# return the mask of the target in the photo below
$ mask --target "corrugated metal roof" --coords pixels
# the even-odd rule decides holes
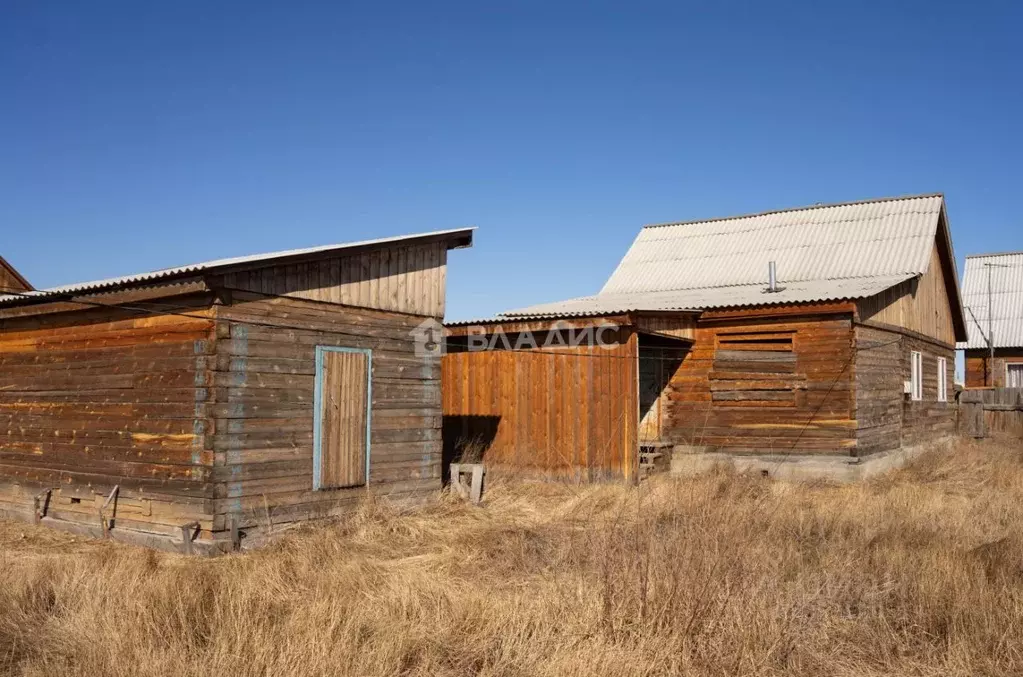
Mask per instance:
[[[990,263],[991,279],[991,316],[995,347],[1023,347],[1023,252],[970,256],[966,258],[962,290],[964,304],[967,308],[968,341],[959,344],[959,348],[988,348],[986,337],[989,329],[988,316],[988,268]]]
[[[159,270],[151,272],[61,286],[15,295],[0,295],[0,304],[76,293],[91,292],[145,283],[194,274],[214,272],[221,269],[257,263],[268,263],[278,259],[285,259],[338,252],[348,249],[377,246],[410,241],[462,236],[471,237],[476,228],[470,228],[444,230],[308,248],[213,260],[184,266]]]
[[[767,293],[765,284],[720,287],[716,288],[622,294],[604,294],[533,306],[503,313],[505,317],[520,318],[525,316],[548,317],[567,317],[578,313],[603,314],[612,312],[685,310],[772,305],[853,299],[872,296],[915,276],[903,274],[899,275],[833,280],[815,280],[780,284],[780,291]]]
[[[554,317],[576,312],[706,309],[861,299],[868,297],[927,272],[944,210],[944,199],[941,193],[807,207],[710,220],[645,226],[598,295],[508,311],[501,316],[541,315]],[[965,336],[953,259],[950,289],[958,336]],[[784,291],[765,295],[770,261],[776,262],[778,283]],[[951,254],[951,240],[945,223],[939,237]]]
[[[853,203],[810,207],[705,221],[649,226],[642,230],[600,293],[611,294],[672,291],[766,283],[768,263],[775,260],[780,285],[819,280],[909,277],[923,274],[928,269],[943,203],[941,194]]]

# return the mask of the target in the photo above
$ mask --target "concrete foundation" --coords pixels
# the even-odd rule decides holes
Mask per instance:
[[[779,479],[800,481],[822,479],[845,483],[860,481],[901,467],[914,458],[926,452],[948,447],[952,442],[952,437],[945,437],[928,443],[875,454],[860,458],[842,455],[754,454],[749,455],[720,453],[708,447],[688,445],[676,445],[673,449],[671,463],[671,474],[682,476],[692,476],[708,472],[715,467],[722,464],[733,468],[740,473],[755,473]]]

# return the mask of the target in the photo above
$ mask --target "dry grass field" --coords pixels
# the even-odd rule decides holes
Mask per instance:
[[[696,480],[653,479],[636,488],[508,481],[489,486],[485,506],[477,509],[442,497],[412,511],[372,502],[348,519],[290,531],[265,550],[207,560],[189,559],[108,543],[91,542],[20,523],[0,523],[0,672],[15,675],[579,675],[1023,675],[1023,449],[1007,445],[964,443],[952,453],[934,452],[907,469],[859,486],[792,485],[722,472]]]

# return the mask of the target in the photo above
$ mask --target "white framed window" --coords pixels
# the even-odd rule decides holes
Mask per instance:
[[[911,399],[915,401],[922,401],[922,354],[918,351],[911,351]]]
[[[940,402],[947,402],[947,362],[946,358],[937,358],[937,400]]]
[[[1006,363],[1006,370],[1005,387],[1014,388],[1023,388],[1023,363]]]

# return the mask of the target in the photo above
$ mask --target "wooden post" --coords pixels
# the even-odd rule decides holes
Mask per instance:
[[[192,555],[193,551],[192,542],[195,536],[195,532],[201,525],[197,522],[193,522],[181,526],[180,528],[182,539],[182,552],[187,555]]]
[[[104,538],[108,538],[110,527],[105,516],[105,511],[112,501],[114,502],[114,507],[113,514],[116,515],[116,501],[119,491],[119,485],[115,485],[111,492],[99,510],[99,514],[103,539]]]
[[[232,514],[230,517],[230,534],[233,550],[238,552],[241,548],[241,536],[238,524],[238,516]]]
[[[46,515],[51,497],[52,489],[46,489],[46,490],[35,496],[33,501],[34,515],[34,523],[39,524],[42,518]]]

